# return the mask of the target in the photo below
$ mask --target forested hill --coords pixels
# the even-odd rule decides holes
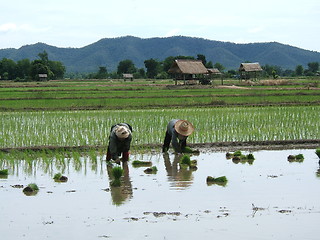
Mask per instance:
[[[41,43],[24,46],[18,49],[0,49],[0,59],[4,58],[8,58],[15,61],[27,58],[33,60],[37,58],[40,52],[46,51],[50,60],[62,62],[66,67],[68,72],[97,72],[100,66],[106,66],[108,71],[112,71],[116,70],[118,63],[123,60],[128,59],[132,60],[136,67],[140,68],[144,67],[144,61],[151,58],[161,61],[170,56],[176,56],[180,55],[197,57],[197,54],[202,54],[206,56],[206,60],[214,63],[219,62],[227,69],[237,69],[242,61],[258,62],[262,65],[276,65],[286,69],[290,69],[294,70],[297,65],[301,65],[306,67],[309,62],[320,62],[320,52],[310,51],[287,45],[275,42],[263,43],[239,44],[189,37],[179,36],[164,38],[155,38],[143,39],[130,36],[115,38],[106,38],[82,48],[60,48]]]

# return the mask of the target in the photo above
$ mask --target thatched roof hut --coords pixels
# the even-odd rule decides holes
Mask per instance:
[[[216,75],[221,75],[222,73],[218,70],[220,69],[214,68],[209,68],[207,69],[209,74]]]
[[[133,74],[125,73],[122,74],[124,80],[128,79],[132,81],[133,81],[133,77],[134,79]]]
[[[239,69],[240,73],[241,71],[248,72],[258,72],[263,70],[260,65],[259,63],[241,63]]]
[[[182,59],[176,59],[169,70],[167,71],[170,73],[193,74],[204,74],[208,72],[201,60]]]
[[[263,70],[260,65],[260,64],[256,62],[257,63],[241,63],[239,69],[241,79],[250,79],[250,77],[258,78],[257,77],[259,72],[262,72]]]
[[[178,79],[179,80],[185,80],[183,81],[190,80],[199,80],[199,78],[203,78],[203,75],[208,73],[207,69],[203,64],[201,60],[185,59],[176,59],[173,63],[171,67],[167,72],[175,75],[176,84]]]

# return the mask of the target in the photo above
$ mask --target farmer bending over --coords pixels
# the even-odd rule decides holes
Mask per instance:
[[[116,162],[119,163],[120,161],[119,156],[120,158],[122,152],[122,161],[128,161],[129,157],[130,144],[131,144],[132,137],[131,132],[132,132],[132,128],[129,124],[125,123],[119,123],[117,124],[112,126],[111,129],[109,139],[109,143],[108,147],[106,160],[109,161],[112,159]]]
[[[183,120],[173,119],[168,123],[166,133],[163,146],[163,152],[167,152],[169,148],[170,143],[172,140],[172,145],[176,153],[182,153],[184,150],[186,146],[186,141],[189,135],[193,133],[194,129],[193,125],[188,121],[187,120]]]

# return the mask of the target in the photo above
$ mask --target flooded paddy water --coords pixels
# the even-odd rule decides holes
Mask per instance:
[[[29,162],[22,160],[13,164],[2,162],[0,166],[8,165],[9,171],[8,177],[0,178],[0,221],[1,239],[147,239],[208,239],[213,237],[224,239],[319,239],[318,230],[320,215],[320,178],[319,159],[315,153],[315,149],[259,150],[251,152],[256,159],[252,162],[238,162],[226,158],[226,152],[204,151],[200,150],[200,154],[190,157],[197,161],[197,170],[181,169],[179,163],[181,157],[172,153],[166,154],[155,152],[148,154],[132,154],[129,162],[121,165],[124,170],[121,187],[111,187],[110,166],[104,160],[106,156],[99,156],[95,159],[85,157],[48,162],[37,160]],[[154,174],[144,173],[145,167],[132,167],[133,160],[151,161],[158,171]],[[224,186],[214,184],[208,185],[205,180],[209,176],[226,176],[229,182]],[[30,183],[36,183],[40,189],[36,195],[28,196],[23,193],[22,186],[26,186]],[[53,177],[57,171],[68,177],[68,182],[54,182]],[[298,162],[287,161],[288,156],[302,154],[305,160]]]

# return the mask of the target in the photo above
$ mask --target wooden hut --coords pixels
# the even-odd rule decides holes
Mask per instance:
[[[128,79],[132,81],[133,81],[133,77],[134,79],[133,74],[125,73],[123,75],[124,82],[125,81]]]
[[[175,84],[177,84],[177,80],[183,80],[185,85],[189,82],[194,82],[198,80],[200,81],[204,78],[204,74],[207,74],[208,72],[207,68],[204,66],[201,60],[181,59],[176,59],[173,63],[171,67],[167,72],[173,75],[175,80]]]
[[[47,74],[38,74],[39,81],[46,81],[47,79]]]
[[[240,75],[240,79],[246,79],[255,78],[257,79],[259,73],[263,71],[259,63],[241,63],[239,69]]]

